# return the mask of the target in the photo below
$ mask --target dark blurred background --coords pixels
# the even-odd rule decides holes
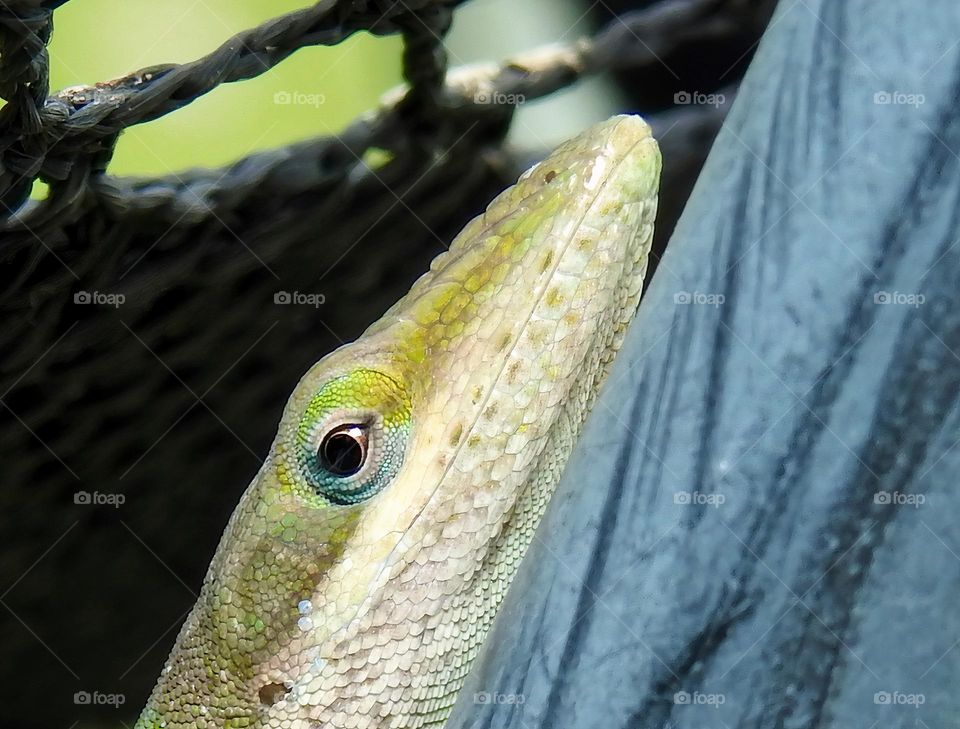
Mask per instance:
[[[377,187],[339,196],[336,189],[299,187],[286,178],[273,179],[253,205],[225,206],[219,215],[190,218],[84,218],[64,227],[58,240],[6,241],[2,248],[3,392],[0,420],[6,486],[0,494],[6,539],[0,562],[0,622],[4,643],[0,727],[119,727],[135,720],[198,590],[222,529],[268,448],[287,395],[303,372],[324,354],[355,337],[401,294],[463,225],[526,164],[591,123],[617,112],[639,112],[651,119],[664,151],[664,181],[656,251],[662,251],[774,4],[718,1],[725,23],[708,14],[700,28],[636,41],[654,57],[614,75],[596,77],[544,100],[519,107],[506,145],[484,150],[492,162],[477,171],[473,151],[453,149],[441,172],[419,187],[388,163],[382,170],[385,184],[402,196],[402,205]],[[180,179],[186,187],[239,173],[235,160],[318,136],[334,135],[400,81],[400,40],[360,35],[335,48],[304,48],[275,69],[253,80],[221,87],[184,109],[124,133],[109,171],[120,177]],[[213,49],[234,33],[302,4],[296,0],[171,0],[167,2],[89,0],[60,8],[51,49],[52,89],[109,79],[152,63],[188,61]],[[451,65],[501,59],[521,50],[617,28],[617,17],[654,3],[478,0],[459,9],[448,42]],[[367,209],[371,213],[327,227],[312,223],[314,210]],[[323,295],[322,305],[275,305],[277,292]],[[92,692],[119,697],[109,705],[85,704]],[[187,169],[225,166],[211,177]],[[309,143],[290,155],[309,155]],[[146,196],[151,185],[136,181]]]

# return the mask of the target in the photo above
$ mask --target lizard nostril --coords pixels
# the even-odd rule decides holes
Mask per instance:
[[[258,695],[261,703],[266,706],[271,706],[277,703],[289,693],[290,688],[284,684],[280,683],[270,683],[263,686],[259,689]]]

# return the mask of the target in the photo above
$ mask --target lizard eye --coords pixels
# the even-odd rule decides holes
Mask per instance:
[[[370,499],[392,482],[402,466],[411,427],[411,403],[404,388],[388,376],[374,370],[358,369],[328,381],[315,392],[302,415],[295,432],[295,448],[284,451],[294,472],[301,474],[298,483],[301,496],[317,506],[352,506]]]
[[[367,458],[369,443],[368,426],[361,424],[346,424],[334,428],[323,437],[317,453],[318,465],[332,475],[340,477],[348,477],[360,472]]]

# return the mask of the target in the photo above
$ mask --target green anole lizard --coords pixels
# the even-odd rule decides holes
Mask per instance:
[[[194,606],[135,729],[231,728],[350,729],[437,727],[443,725],[541,517],[639,300],[656,210],[661,155],[647,125],[636,116],[618,116],[587,130],[525,173],[466,228],[403,297],[358,339],[323,358],[306,373],[289,399],[270,453],[231,517]]]

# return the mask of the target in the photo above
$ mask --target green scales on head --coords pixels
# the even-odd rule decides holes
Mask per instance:
[[[379,492],[396,474],[402,463],[410,431],[411,402],[404,389],[390,377],[371,369],[358,369],[348,374],[335,378],[322,387],[310,401],[297,430],[296,449],[276,465],[281,482],[289,482],[309,500],[316,499],[317,506],[328,503],[342,506],[359,503]]]

